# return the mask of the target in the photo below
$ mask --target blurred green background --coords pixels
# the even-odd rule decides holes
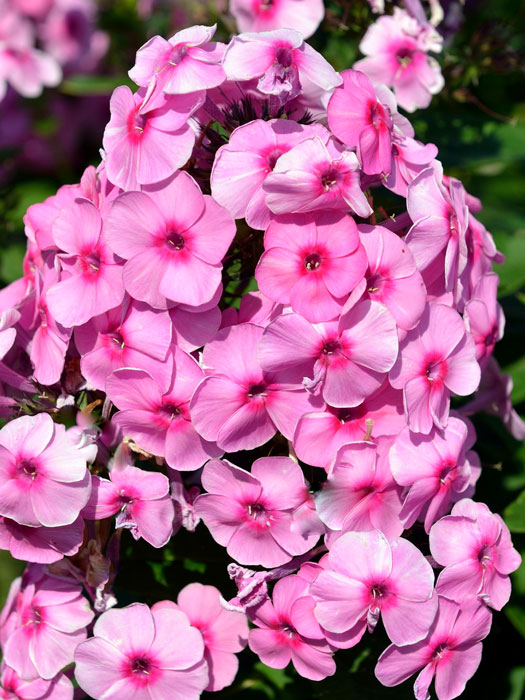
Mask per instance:
[[[440,60],[447,85],[441,94],[435,97],[430,108],[411,116],[419,140],[436,143],[446,174],[460,178],[469,192],[483,200],[480,219],[493,234],[498,249],[506,255],[506,263],[496,270],[501,276],[500,298],[507,320],[505,336],[495,351],[503,370],[514,379],[513,399],[520,414],[525,417],[525,96],[524,84],[525,5],[515,0],[467,1],[466,5],[455,3],[464,13],[464,22],[456,34],[448,38]],[[128,82],[126,73],[134,61],[135,50],[151,35],[158,33],[168,36],[186,24],[219,22],[218,36],[226,41],[235,24],[219,0],[212,2],[157,2],[149,19],[138,17],[135,0],[100,1],[100,24],[111,36],[111,47],[97,75],[70,75],[56,91],[47,91],[40,99],[20,102],[15,110],[0,103],[0,129],[12,132],[17,120],[25,120],[29,135],[19,144],[0,135],[0,282],[2,286],[20,276],[25,245],[22,218],[28,206],[54,193],[61,184],[77,182],[86,164],[97,163],[103,128],[109,116],[108,99],[114,86]],[[395,689],[382,688],[372,675],[375,661],[388,642],[380,628],[353,650],[337,653],[338,675],[317,685],[300,678],[292,670],[274,671],[265,667],[248,651],[241,654],[241,670],[234,685],[214,697],[280,700],[319,698],[410,699],[413,695],[410,681]],[[196,534],[178,533],[171,548],[158,552],[124,535],[124,568],[116,582],[121,605],[139,598],[147,602],[172,597],[190,580],[215,583],[227,597],[233,593],[222,562],[208,555],[214,549],[203,527]],[[502,613],[495,613],[492,633],[486,641],[481,666],[462,697],[469,700],[519,700],[525,697],[525,566],[513,575],[514,590],[512,600]],[[484,465],[476,496],[505,517],[516,545],[525,556],[525,446],[510,438],[497,418],[482,416],[475,419],[479,439],[476,448]],[[357,45],[366,27],[374,18],[365,0],[327,3],[327,17],[311,42],[339,70],[350,67],[359,56]],[[4,601],[10,582],[23,567],[0,552],[0,598]]]

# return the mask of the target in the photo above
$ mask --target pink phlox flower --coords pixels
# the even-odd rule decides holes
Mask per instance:
[[[71,335],[71,329],[65,328],[56,321],[47,304],[47,291],[59,282],[59,273],[56,268],[46,265],[42,274],[35,274],[35,303],[32,327],[33,333],[29,355],[34,368],[34,377],[40,384],[51,385],[58,382],[64,367],[65,355],[68,348]]]
[[[39,36],[45,48],[62,66],[66,66],[69,73],[82,71],[87,73],[96,71],[97,64],[107,51],[110,43],[110,37],[108,33],[97,29],[96,6],[89,0],[54,0],[52,6],[39,27]]]
[[[356,62],[354,68],[366,74],[375,83],[382,83],[393,89],[399,105],[409,112],[413,112],[418,108],[425,108],[430,104],[432,96],[440,92],[444,85],[444,80],[438,62],[428,55],[428,51],[440,52],[442,47],[442,37],[427,21],[423,26],[403,9],[395,8],[393,15],[385,15],[379,18],[368,29],[359,46],[360,50],[367,57]]]
[[[56,60],[46,52],[34,48],[35,37],[31,22],[13,9],[3,3],[0,21],[0,60],[1,64],[0,79],[0,101],[4,98],[9,83],[22,97],[38,97],[45,86],[54,87],[58,85],[62,78],[62,72]]]
[[[279,29],[287,27],[301,33],[306,40],[314,33],[324,17],[325,10],[323,0],[254,0],[231,0],[230,11],[236,19],[240,32],[260,32]]]
[[[55,424],[48,414],[40,413],[34,416],[22,416],[6,424],[0,431],[0,514],[15,521],[21,525],[52,527],[57,527],[73,523],[88,500],[91,487],[90,475],[86,468],[86,459],[67,436],[63,425]]]
[[[358,229],[368,260],[368,268],[366,275],[365,297],[382,303],[387,307],[394,317],[399,328],[409,330],[415,327],[424,312],[426,296],[426,289],[413,257],[407,245],[395,234],[382,226],[372,226],[361,224]]]
[[[196,511],[207,526],[215,540],[227,549],[228,555],[244,566],[256,564],[272,568],[290,561],[294,556],[303,554],[313,547],[319,538],[319,533],[313,532],[303,534],[294,527],[296,510],[307,500],[309,494],[301,469],[292,459],[285,457],[265,457],[253,462],[251,474],[225,461],[213,460],[205,465],[202,476],[202,484],[208,493],[199,496],[195,504]],[[284,479],[286,483],[286,489],[281,488]]]
[[[432,526],[429,538],[432,555],[438,564],[445,567],[439,576],[436,588],[438,593],[459,603],[471,596],[481,597],[486,604],[497,610],[501,610],[510,598],[511,586],[509,574],[517,569],[521,562],[521,557],[513,546],[508,528],[500,516],[492,513],[485,504],[475,502],[469,499],[461,499],[453,508],[450,515],[443,518]]]
[[[54,239],[53,232],[53,225],[54,221],[62,209],[71,205],[77,198],[85,196],[80,185],[62,185],[54,195],[48,197],[42,202],[32,204],[27,210],[23,218],[26,237],[30,241],[38,246],[39,252],[49,250],[57,250],[57,245]]]
[[[179,303],[197,307],[212,301],[220,288],[221,282],[222,260],[236,233],[235,224],[230,214],[211,197],[202,194],[196,182],[185,172],[179,171],[168,180],[153,186],[144,186],[141,192],[130,192],[120,195],[114,202],[106,224],[108,240],[113,251],[126,260],[123,271],[124,286],[131,296],[156,308],[164,308]]]
[[[31,381],[27,378],[25,370],[23,374],[13,368],[13,356],[20,353],[16,346],[25,345],[22,341],[24,336],[23,329],[23,315],[15,308],[11,308],[0,312],[0,381],[20,391],[30,392],[34,392],[34,387]],[[27,298],[30,304],[29,308],[34,306],[29,298]],[[24,311],[23,304],[21,304],[22,311]]]
[[[181,526],[189,532],[194,532],[200,522],[200,518],[195,511],[194,503],[196,499],[201,493],[201,489],[196,485],[186,489],[179,471],[172,470],[170,474],[170,479],[171,495],[175,511],[173,534],[177,532]]]
[[[277,581],[272,593],[272,601],[268,601],[249,613],[251,621],[258,627],[250,630],[249,639],[250,649],[257,654],[263,663],[272,668],[285,668],[291,661],[297,672],[303,677],[318,681],[334,674],[336,669],[335,663],[332,657],[332,651],[313,612],[315,601],[309,594],[309,584],[302,578],[296,575],[292,575]]]
[[[98,520],[116,515],[115,527],[129,529],[135,540],[143,538],[153,546],[157,548],[165,546],[171,537],[173,527],[174,509],[170,495],[168,478],[163,474],[145,471],[132,466],[121,468],[113,468],[109,475],[109,480],[98,477],[93,477],[91,498],[82,512],[84,518],[91,520]]]
[[[356,407],[335,408],[328,405],[324,411],[307,413],[298,422],[293,441],[294,448],[299,459],[307,464],[323,468],[328,472],[338,451],[346,443],[370,439],[374,441],[384,435],[396,435],[406,426],[403,409],[402,392],[393,389],[386,380],[380,388]]]
[[[369,629],[373,631],[381,614],[388,637],[395,643],[402,646],[420,641],[427,635],[437,611],[437,597],[434,592],[434,575],[431,566],[421,552],[408,540],[394,537],[389,541],[381,531],[375,529],[365,532],[347,532],[330,545],[327,568],[321,572],[310,587],[311,595],[316,599],[315,616],[320,624],[329,631],[336,633]]]
[[[98,390],[104,391],[106,380],[113,370],[123,367],[130,367],[147,370],[153,375],[170,375],[171,369],[165,360],[171,343],[172,326],[168,313],[149,308],[145,303],[135,301],[126,296],[120,306],[92,319],[88,323],[75,328],[75,344],[81,356],[81,372],[88,382]]]
[[[481,277],[473,291],[472,296],[465,306],[464,318],[466,326],[474,341],[476,348],[476,356],[481,368],[485,366],[494,349],[495,343],[502,338],[505,325],[505,319],[502,308],[497,301],[499,278],[496,273],[490,272]]]
[[[466,331],[462,318],[455,310],[442,304],[432,303],[426,305],[424,312],[417,327],[409,331],[400,345],[398,358],[389,375],[390,382],[395,389],[403,389],[404,395],[405,415],[411,431],[428,434],[434,425],[442,430],[447,424],[451,394],[466,396],[475,391],[480,382],[480,369],[475,357],[474,341]],[[447,332],[443,333],[445,327]]]
[[[459,311],[463,311],[463,305],[472,297],[473,291],[482,276],[493,271],[493,263],[502,264],[505,260],[505,256],[497,250],[492,236],[481,223],[472,214],[469,205],[468,227],[466,233],[466,241],[468,257],[466,265],[458,281],[458,292],[456,300]]]
[[[469,491],[479,476],[480,470],[480,461],[476,453],[470,450],[475,441],[475,434],[471,423],[452,415],[442,433],[434,429],[428,436],[412,433],[408,427],[401,432],[395,441],[389,453],[390,468],[397,483],[406,489],[401,517],[407,529],[418,519],[424,519],[425,530],[428,534],[433,523],[446,513],[452,503],[470,495]]]
[[[303,140],[289,151],[280,156],[275,165],[273,172],[268,175],[263,184],[263,189],[266,193],[265,203],[274,214],[310,212],[320,209],[351,210],[363,218],[368,218],[373,212],[360,184],[359,164],[356,154],[331,141],[326,144],[317,136]]]
[[[44,564],[49,564],[59,561],[65,556],[74,556],[79,550],[83,542],[84,532],[84,522],[81,516],[68,525],[60,527],[38,527],[22,525],[9,518],[0,517],[0,549],[8,550],[13,558],[20,560]]]
[[[124,608],[113,608],[99,617],[93,629],[93,637],[78,645],[75,654],[75,677],[80,687],[96,700],[122,700],[126,698],[142,700],[197,700],[208,683],[208,670],[204,657],[204,645],[201,632],[191,626],[186,615],[180,610],[162,608],[150,610],[146,604],[135,603]]]
[[[169,600],[154,604],[153,610],[163,607],[182,610],[188,618],[191,625],[201,632],[205,646],[204,657],[208,665],[209,676],[210,680],[206,691],[217,691],[232,684],[237,673],[239,664],[236,654],[244,649],[248,640],[248,626],[245,614],[227,610],[221,606],[221,598],[219,590],[213,586],[206,586],[199,583],[191,583],[183,588],[178,596],[176,605]]]
[[[381,174],[386,176],[391,173],[393,164],[393,140],[400,141],[405,137],[413,137],[414,133],[409,121],[398,113],[395,99],[391,92],[383,86],[374,87],[368,77],[359,71],[346,70],[341,73],[343,84],[335,90],[329,101],[327,109],[328,123],[333,134],[348,146],[356,148],[359,161],[364,173],[371,175]]]
[[[338,317],[349,294],[363,277],[366,269],[366,254],[360,243],[357,227],[350,216],[333,212],[320,212],[315,215],[291,215],[279,217],[271,222],[264,236],[265,251],[260,259],[255,271],[255,276],[262,293],[276,302],[291,306],[293,310],[312,322],[326,321]]]
[[[62,210],[53,223],[53,236],[56,244],[63,253],[56,257],[61,270],[60,281],[49,288],[46,293],[46,297],[48,310],[57,322],[67,328],[84,324],[93,317],[119,305],[124,298],[124,289],[122,281],[122,266],[116,262],[115,258],[107,244],[100,213],[90,200],[78,198],[68,207]]]
[[[269,572],[265,571],[255,571],[230,562],[227,567],[228,575],[235,583],[238,590],[236,596],[228,601],[224,600],[221,596],[221,605],[227,610],[231,610],[245,613],[250,608],[255,608],[264,602],[269,599],[267,582],[269,579]]]
[[[442,173],[440,166],[425,169],[413,180],[408,189],[407,202],[408,213],[414,223],[407,235],[405,240],[415,259],[418,269],[422,270],[430,266],[441,252],[445,250],[445,290],[455,293],[458,279],[467,264],[468,253],[466,239],[469,212],[465,202],[465,191],[460,181],[451,178],[448,189],[440,181]],[[444,267],[440,264],[440,274]]]
[[[188,119],[202,104],[203,96],[199,93],[189,95],[163,96],[159,99],[153,99],[151,92],[141,89],[134,95],[126,85],[115,88],[110,102],[111,118],[106,127],[103,139],[103,146],[106,153],[105,162],[107,176],[110,181],[124,190],[139,190],[141,185],[156,183],[169,177],[189,159],[195,142],[195,133],[188,123]]]
[[[395,320],[385,306],[374,301],[365,300],[357,303],[336,321],[313,325],[297,314],[287,314],[278,318],[267,327],[258,347],[259,360],[263,369],[269,372],[287,372],[291,380],[302,381],[309,392],[320,394],[329,405],[336,408],[355,407],[379,388],[396,359],[398,351],[398,343]]]
[[[401,489],[393,479],[388,462],[388,452],[392,439],[383,438],[375,444],[368,442],[356,442],[346,445],[339,450],[327,481],[315,497],[316,508],[320,518],[331,530],[356,531],[379,529],[389,538],[401,536],[404,528],[399,516],[402,508]]]
[[[258,79],[257,88],[263,95],[269,96],[270,112],[274,115],[282,105],[301,94],[303,83],[307,86],[312,84],[324,91],[330,91],[341,83],[341,77],[323,57],[305,42],[302,35],[293,29],[280,28],[273,31],[241,34],[234,37],[226,49],[223,60],[223,64],[228,80],[241,82]]]
[[[438,148],[432,143],[424,144],[406,135],[399,133],[397,129],[393,134],[392,147],[392,155],[391,170],[384,182],[385,187],[403,197],[407,198],[408,187],[418,174],[429,167],[438,154]]]
[[[502,374],[499,366],[495,358],[491,356],[482,371],[480,385],[472,400],[460,408],[460,412],[464,415],[471,415],[479,410],[500,418],[509,432],[515,439],[520,441],[525,440],[525,423],[513,408],[511,396],[513,388],[513,381],[510,374]]]
[[[158,89],[169,95],[178,95],[207,90],[223,83],[226,78],[221,62],[225,48],[223,44],[211,41],[215,33],[216,25],[209,27],[198,25],[180,30],[167,41],[159,36],[154,36],[138,50],[134,67],[127,74],[138,86],[147,87],[154,78]]]
[[[170,376],[165,377],[164,373],[153,375],[144,370],[129,368],[116,369],[106,382],[106,394],[119,410],[112,419],[120,428],[123,435],[131,437],[140,448],[155,455],[164,457],[169,466],[175,469],[185,471],[198,469],[211,457],[222,456],[222,451],[214,443],[203,439],[196,431],[189,410],[189,403],[195,389],[204,376],[203,371],[192,357],[176,347],[168,361],[171,368]]]
[[[253,292],[249,292],[242,297],[239,308],[238,315],[238,323],[252,323],[264,327],[274,320],[284,312],[284,306],[269,299],[258,290]]]
[[[273,170],[279,157],[305,138],[318,134],[325,142],[329,137],[329,131],[319,124],[301,125],[289,119],[274,119],[267,121],[258,119],[236,128],[232,133],[228,143],[220,148],[216,154],[210,178],[212,195],[221,205],[225,206],[234,218],[245,218],[250,227],[260,230],[266,229],[271,220],[271,213],[265,202],[266,193],[261,187],[266,178]]]
[[[262,327],[249,323],[244,323],[236,326],[223,328],[212,341],[205,346],[202,358],[207,376],[197,388],[190,404],[191,418],[198,432],[204,439],[214,441],[224,450],[231,452],[243,449],[252,449],[267,442],[278,431],[291,441],[298,419],[306,413],[323,407],[323,400],[306,392],[297,376],[291,377],[277,366],[274,371],[263,371],[257,359],[257,349],[264,331]]]
[[[81,586],[68,580],[50,576],[44,573],[44,569],[34,569],[22,586],[16,604],[17,626],[10,634],[4,646],[4,660],[21,678],[30,680],[38,677],[48,680],[53,679],[59,671],[72,662],[75,649],[87,636],[86,627],[93,619],[94,615],[87,600],[82,594]]]
[[[64,674],[60,674],[51,680],[46,680],[39,678],[32,680],[22,680],[15,671],[7,666],[3,662],[2,666],[0,682],[0,698],[7,700],[73,700],[73,687],[70,680]]]
[[[481,660],[482,648],[481,640],[487,636],[490,630],[492,619],[490,611],[481,603],[473,599],[466,600],[461,605],[440,595],[437,616],[427,637],[417,644],[402,647],[391,645],[381,655],[376,666],[375,675],[383,685],[390,687],[400,684],[422,668],[414,684],[414,693],[416,700],[426,700],[430,697],[428,690],[431,682],[435,677],[435,690],[438,700],[452,700],[463,693],[466,683],[473,675],[477,669]]]

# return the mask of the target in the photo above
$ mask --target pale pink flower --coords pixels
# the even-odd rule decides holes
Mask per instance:
[[[73,687],[70,680],[64,674],[60,674],[51,680],[46,680],[39,678],[32,680],[22,680],[15,671],[7,666],[3,662],[0,683],[0,697],[10,700],[73,700]]]
[[[302,380],[309,391],[322,393],[323,399],[331,406],[340,408],[357,406],[379,388],[397,358],[398,343],[395,320],[386,307],[377,302],[365,300],[359,302],[342,315],[338,321],[313,325],[297,314],[287,314],[278,318],[267,327],[259,344],[259,358],[262,368],[269,372],[283,371],[298,382]]]
[[[487,363],[483,369],[479,388],[471,401],[461,407],[461,413],[468,416],[478,411],[483,411],[489,414],[499,416],[507,429],[516,440],[525,440],[525,423],[513,408],[511,396],[513,388],[513,381],[510,375],[501,373],[500,367],[494,357],[489,357]]]
[[[47,290],[59,281],[59,274],[57,269],[46,265],[41,276],[38,272],[35,276],[35,301],[34,320],[35,324],[30,349],[30,358],[34,368],[34,377],[40,384],[49,385],[58,382],[64,367],[65,355],[68,348],[71,335],[71,329],[67,329],[57,323],[49,311],[46,299]]]
[[[211,305],[210,301],[210,306],[206,305],[199,307],[180,305],[176,305],[169,310],[169,313],[172,325],[172,342],[181,349],[189,353],[203,346],[214,338],[221,323],[221,312],[217,305]]]
[[[119,410],[112,419],[125,436],[129,436],[143,449],[155,455],[164,457],[169,466],[175,469],[185,471],[198,469],[211,457],[219,457],[223,452],[214,443],[203,439],[196,431],[189,413],[189,403],[196,387],[203,378],[204,373],[193,358],[182,350],[175,348],[172,357],[167,359],[171,370],[167,377],[163,374],[153,375],[143,369],[125,368],[114,371],[106,383],[106,394]]]
[[[176,302],[197,307],[212,301],[221,284],[221,262],[235,234],[235,224],[230,214],[211,197],[202,194],[196,182],[185,172],[179,171],[167,181],[142,188],[142,192],[130,192],[120,195],[114,202],[106,224],[108,240],[115,253],[126,260],[123,270],[124,285],[131,296],[156,308],[165,308]]]
[[[479,211],[479,209],[473,209],[469,202],[470,196],[466,192],[466,201],[469,208],[468,225],[466,233],[467,256],[467,262],[458,283],[462,293],[462,300],[467,301],[471,298],[473,290],[483,275],[492,272],[493,263],[502,264],[505,260],[505,256],[497,250],[493,237],[481,223],[472,215],[472,211]]]
[[[406,418],[411,431],[428,434],[434,425],[442,429],[447,425],[451,394],[466,396],[475,391],[479,384],[480,376],[480,369],[475,357],[474,341],[466,331],[462,318],[454,309],[442,304],[431,303],[426,306],[418,326],[409,331],[400,345],[398,358],[389,375],[392,386],[397,389],[403,389]]]
[[[339,316],[348,295],[362,279],[366,269],[366,254],[361,245],[357,228],[352,217],[334,212],[321,212],[315,215],[291,215],[279,217],[271,222],[264,236],[265,250],[254,272],[261,292],[274,301],[287,305],[311,322],[327,321]]]
[[[46,564],[57,562],[65,556],[74,556],[79,550],[83,542],[84,532],[84,522],[81,516],[68,525],[60,527],[38,527],[22,525],[9,518],[0,517],[0,549],[8,550],[13,558],[24,561]]]
[[[226,78],[221,62],[225,45],[211,41],[216,29],[216,25],[209,27],[197,25],[183,29],[167,40],[155,35],[137,51],[135,66],[127,73],[138,86],[147,87],[152,79],[155,78],[157,87],[167,94],[186,94],[209,89],[220,85]]]
[[[355,407],[334,408],[328,405],[324,411],[306,413],[298,422],[293,441],[295,451],[299,459],[307,464],[323,468],[328,472],[339,449],[346,444],[367,439],[375,440],[381,436],[396,435],[406,426],[404,418],[402,392],[394,390],[386,380],[377,392],[366,398],[364,402]]]
[[[392,157],[394,134],[399,138],[406,136],[411,137],[415,134],[408,120],[398,114],[396,102],[389,90],[380,86],[374,87],[368,77],[359,71],[346,70],[341,73],[343,84],[335,90],[330,99],[327,109],[328,121],[331,131],[347,146],[355,147],[363,170],[367,175],[382,174],[388,175],[392,169]]]
[[[292,459],[285,457],[263,457],[254,462],[250,473],[226,461],[212,460],[204,468],[201,482],[208,493],[199,496],[194,507],[217,542],[226,548],[229,555],[241,564],[248,565],[256,564],[272,568],[290,561],[293,556],[303,554],[314,546],[319,537],[319,533],[300,534],[295,521],[295,512],[308,498],[308,491],[301,468]],[[287,488],[281,487],[284,479]]]
[[[391,170],[384,182],[385,187],[403,197],[407,198],[408,187],[418,174],[429,167],[438,154],[438,148],[432,143],[424,144],[405,134],[400,134],[397,129],[393,134]]]
[[[415,259],[418,269],[422,270],[430,266],[442,251],[445,251],[445,290],[454,293],[457,282],[467,263],[467,253],[466,234],[468,223],[468,210],[465,200],[465,191],[460,181],[451,178],[447,188],[440,181],[442,174],[439,167],[431,167],[418,174],[408,188],[407,203],[408,212],[414,224],[409,231],[405,240]],[[443,267],[441,263],[440,273]]]
[[[129,529],[135,540],[143,538],[153,546],[158,548],[166,545],[172,534],[174,514],[174,507],[169,492],[169,480],[164,474],[145,471],[132,466],[120,468],[115,467],[110,471],[109,480],[93,476],[91,498],[81,513],[85,519],[98,520],[117,515],[115,527]]]
[[[181,96],[166,96],[155,100],[143,89],[134,94],[127,86],[120,86],[114,90],[110,103],[111,118],[106,127],[103,139],[103,146],[106,153],[105,163],[108,180],[125,190],[140,190],[140,185],[156,183],[169,177],[189,159],[195,142],[195,132],[187,123],[189,118],[201,105],[203,100],[202,95],[196,94]]]
[[[242,613],[226,610],[221,604],[221,596],[219,590],[213,586],[191,583],[183,588],[178,596],[176,605],[170,601],[163,601],[155,604],[152,609],[167,608],[173,608],[181,610],[186,614],[192,626],[201,631],[205,647],[204,658],[208,665],[210,681],[205,691],[218,691],[232,684],[237,673],[239,664],[236,654],[244,649],[248,640],[248,627],[246,616]]]
[[[394,317],[399,328],[409,330],[415,326],[423,313],[426,299],[426,289],[413,257],[407,245],[396,235],[383,226],[370,226],[363,224],[358,227],[368,260],[368,269],[366,273],[366,284],[365,297],[382,303],[387,307]]]
[[[359,164],[356,154],[341,147],[334,141],[326,144],[317,136],[303,140],[286,153],[280,156],[275,165],[273,172],[268,175],[263,184],[263,189],[266,193],[265,203],[274,214],[310,212],[319,209],[338,209],[344,211],[349,209],[365,219],[373,213],[360,184]]]
[[[236,19],[240,32],[259,32],[284,28],[293,29],[302,34],[306,40],[314,33],[324,17],[325,10],[323,0],[231,0],[230,11]]]
[[[264,372],[257,360],[257,349],[264,331],[262,327],[249,323],[221,329],[214,340],[206,345],[203,352],[203,365],[207,368],[205,380],[197,387],[190,404],[191,417],[196,429],[204,439],[214,441],[224,450],[231,452],[243,449],[252,449],[267,442],[279,430],[287,439],[292,439],[297,422],[302,415],[323,406],[323,402],[307,393],[301,384],[301,378],[291,378],[277,366],[275,371]]]
[[[14,520],[21,525],[55,527],[72,524],[88,500],[90,491],[90,475],[86,468],[86,459],[65,434],[65,426],[54,423],[48,414],[40,413],[34,416],[22,416],[6,424],[0,431],[0,514]]]
[[[519,553],[513,548],[509,530],[500,516],[492,513],[484,503],[476,503],[469,499],[464,499],[456,503],[449,516],[444,517],[432,526],[429,537],[431,552],[437,563],[445,567],[439,576],[436,588],[438,593],[459,603],[471,596],[479,596],[491,607],[500,611],[508,601],[511,593],[511,583],[509,575],[519,567],[521,560]]]
[[[210,178],[212,195],[221,205],[225,206],[235,219],[245,218],[250,227],[260,230],[266,229],[271,219],[271,213],[265,202],[266,192],[261,188],[265,178],[272,172],[279,157],[303,139],[316,134],[325,140],[329,139],[329,131],[319,124],[309,125],[301,125],[289,119],[274,119],[267,121],[258,119],[234,129],[228,143],[217,150]]]
[[[365,532],[347,532],[337,539],[330,547],[327,566],[314,581],[310,588],[311,595],[316,599],[315,615],[322,627],[334,633],[344,633],[358,626],[373,631],[381,615],[388,636],[395,643],[401,646],[417,642],[425,638],[435,617],[437,608],[437,597],[434,592],[434,575],[431,566],[421,552],[408,540],[394,537],[389,541],[378,529]]]
[[[388,450],[392,440],[382,438],[375,444],[368,442],[354,442],[346,445],[339,450],[327,481],[315,496],[316,509],[321,520],[332,530],[355,531],[380,530],[389,538],[400,536],[404,529],[399,516],[402,507],[401,490],[392,477],[388,460]]]
[[[207,665],[203,658],[204,646],[201,633],[191,626],[185,614],[179,610],[161,608],[150,610],[146,604],[135,603],[124,608],[108,610],[99,617],[93,629],[93,637],[78,645],[75,654],[75,677],[80,687],[96,700],[121,700],[128,698],[140,700],[197,700],[208,683]]]
[[[490,630],[492,619],[491,613],[484,605],[473,599],[466,600],[461,605],[439,595],[439,606],[437,616],[426,639],[414,645],[400,647],[393,645],[389,646],[380,657],[376,666],[375,675],[383,685],[390,687],[400,684],[422,668],[414,684],[414,692],[416,700],[428,700],[430,684],[435,676],[435,690],[438,700],[452,700],[463,693],[466,683],[474,674],[480,663],[482,651],[481,640],[487,636]]]
[[[496,273],[489,272],[480,278],[473,291],[471,298],[465,306],[464,318],[467,329],[474,340],[476,351],[476,357],[482,369],[486,364],[488,359],[492,353],[496,342],[502,338],[505,325],[503,310],[497,300],[497,294],[499,278]]]
[[[87,637],[86,627],[95,616],[83,594],[81,586],[65,579],[52,577],[45,574],[43,568],[30,570],[26,583],[24,582],[16,603],[16,626],[9,636],[4,647],[4,660],[21,678],[33,679],[39,676],[47,680],[53,679],[62,668],[72,663],[75,647]]]
[[[269,96],[270,112],[275,113],[283,105],[301,94],[303,87],[314,86],[323,91],[330,91],[341,83],[341,77],[321,55],[305,42],[303,36],[293,29],[280,28],[273,31],[255,33],[245,33],[233,37],[224,54],[223,66],[229,81],[246,81],[258,79],[257,88],[261,94]]]
[[[250,618],[257,627],[250,630],[249,639],[250,649],[259,656],[262,662],[272,668],[284,668],[291,662],[300,676],[318,681],[334,674],[336,669],[330,647],[326,640],[322,630],[314,615],[313,609],[315,602],[309,594],[308,582],[295,574],[277,581],[273,590],[272,601],[267,601],[250,613]]]
[[[374,83],[382,83],[392,88],[401,107],[410,112],[427,107],[432,100],[432,96],[440,92],[444,85],[444,80],[438,62],[428,55],[428,51],[441,52],[442,38],[430,23],[421,24],[404,10],[399,8],[394,8],[394,14],[381,16],[368,29],[360,44],[359,49],[367,57],[356,62],[353,68],[367,74]]]
[[[48,289],[46,295],[48,311],[58,323],[65,327],[77,326],[121,303],[124,295],[124,289],[122,281],[122,266],[116,263],[114,256],[108,246],[102,227],[102,218],[96,206],[88,200],[79,198],[68,207],[62,210],[53,223],[53,235],[55,243],[63,252],[59,257],[61,270],[60,281]]]
[[[471,425],[462,419],[451,416],[444,431],[440,433],[434,429],[428,436],[413,433],[407,428],[400,433],[389,452],[390,467],[396,482],[407,489],[401,514],[407,529],[418,519],[424,519],[427,534],[434,522],[446,513],[452,503],[472,493],[471,488],[479,476],[480,470],[479,458],[476,453],[470,450],[475,441],[475,434]]]
[[[49,249],[58,250],[53,235],[53,225],[54,221],[63,208],[67,207],[72,204],[77,198],[86,196],[79,185],[62,185],[54,195],[47,197],[44,201],[33,204],[28,208],[23,218],[26,236],[31,242],[36,244],[41,252]]]
[[[153,310],[141,302],[137,302],[126,296],[121,306],[95,317],[87,323],[75,329],[75,344],[81,356],[80,366],[82,374],[94,388],[104,391],[106,380],[113,370],[123,367],[131,367],[148,371],[153,375],[170,375],[171,369],[165,360],[171,343],[172,326],[168,312]]]

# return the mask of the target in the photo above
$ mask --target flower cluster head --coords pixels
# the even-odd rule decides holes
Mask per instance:
[[[40,0],[24,2],[24,0],[1,0],[0,8],[0,102],[4,98],[9,86],[23,97],[39,97],[44,87],[55,87],[60,83],[63,71],[92,71],[109,46],[109,36],[103,31],[96,29],[97,4],[91,0]]]
[[[475,217],[482,204],[444,173],[436,145],[419,142],[409,121],[399,110],[424,106],[441,85],[439,70],[426,53],[440,49],[435,33],[416,3],[378,19],[362,40],[366,58],[339,74],[305,40],[320,22],[324,9],[318,0],[236,1],[230,4],[242,32],[226,44],[216,40],[216,27],[192,26],[167,39],[156,35],[140,48],[129,74],[137,89],[119,86],[112,95],[100,166],[87,168],[81,181],[30,207],[25,218],[28,245],[23,277],[0,293],[0,518],[0,547],[30,564],[13,588],[0,619],[1,694],[22,699],[72,700],[71,663],[79,688],[96,700],[191,700],[233,684],[245,646],[273,669],[291,665],[302,676],[316,682],[336,673],[337,650],[353,647],[382,624],[392,644],[379,658],[375,676],[389,687],[417,673],[415,698],[425,700],[433,677],[439,700],[456,698],[477,667],[493,613],[509,601],[510,575],[521,562],[503,520],[474,498],[482,470],[470,415],[479,410],[497,413],[515,436],[524,437],[525,427],[510,405],[510,381],[501,375],[492,352],[505,327],[492,264],[502,262],[489,233]],[[120,546],[168,548],[181,529],[204,536],[215,560],[226,558],[225,588],[190,582],[170,601],[118,601]]]

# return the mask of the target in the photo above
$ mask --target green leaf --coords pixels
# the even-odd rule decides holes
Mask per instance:
[[[81,75],[76,75],[69,78],[63,82],[60,89],[64,94],[75,96],[83,96],[110,95],[116,87],[123,85],[134,88],[134,83],[129,79],[127,75],[111,76]]]
[[[508,604],[504,609],[505,614],[510,621],[522,636],[525,638],[525,611],[522,606],[516,605]]]
[[[511,689],[509,695],[507,696],[507,700],[522,700],[525,692],[525,666],[521,666],[511,669],[509,675],[509,684]]]
[[[291,678],[286,675],[286,671],[281,669],[274,669],[267,666],[260,662],[258,662],[254,665],[254,669],[256,670],[280,690],[282,690],[289,684],[293,682]]]
[[[517,499],[507,506],[504,512],[504,518],[509,528],[512,532],[525,533],[525,489],[520,494]],[[525,620],[525,611],[524,613],[524,622]]]

